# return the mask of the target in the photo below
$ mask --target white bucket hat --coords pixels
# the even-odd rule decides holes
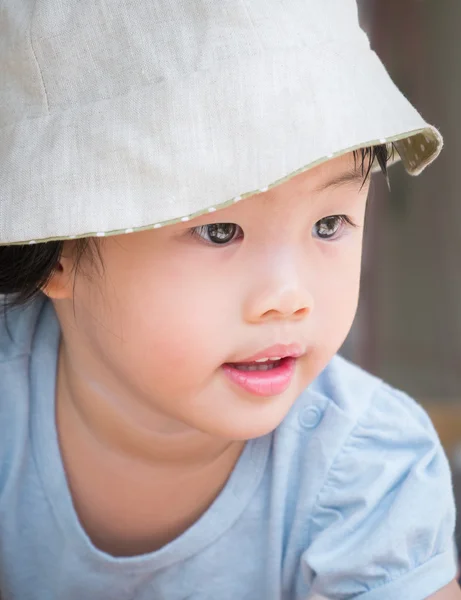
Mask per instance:
[[[81,2],[65,0],[3,0],[0,21],[0,244],[24,243],[129,232],[188,220],[205,212],[220,209],[244,197],[262,191],[328,159],[356,149],[392,142],[407,171],[416,175],[438,156],[443,143],[439,131],[427,124],[393,84],[358,24],[356,0],[121,0]]]

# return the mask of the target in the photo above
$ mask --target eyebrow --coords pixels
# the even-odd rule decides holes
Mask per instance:
[[[318,192],[324,191],[330,188],[335,188],[346,185],[355,185],[361,187],[364,183],[364,174],[358,169],[351,169],[319,185],[316,189],[317,193]]]

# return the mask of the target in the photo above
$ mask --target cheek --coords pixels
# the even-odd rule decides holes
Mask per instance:
[[[353,321],[357,307],[360,285],[361,259],[361,239],[351,240],[346,252],[338,247],[329,249],[329,253],[321,263],[321,267],[317,272],[315,298],[316,326],[320,328],[317,338],[322,345],[331,340],[332,345],[341,345],[348,333]]]
[[[147,260],[125,269],[118,261],[116,269],[107,269],[105,288],[103,294],[110,297],[110,309],[105,306],[104,323],[105,329],[114,331],[119,341],[111,346],[111,363],[123,369],[126,377],[147,390],[154,384],[160,392],[167,387],[170,394],[179,393],[184,389],[200,387],[205,381],[225,359],[229,352],[227,333],[232,329],[229,323],[233,313],[229,304],[233,302],[232,290],[224,279],[217,281],[216,271],[200,270],[196,257],[182,253],[180,261],[170,254],[167,260]],[[177,365],[174,378],[171,377],[172,366]]]

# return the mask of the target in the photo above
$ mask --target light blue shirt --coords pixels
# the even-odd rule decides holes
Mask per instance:
[[[415,401],[339,358],[334,358],[317,380],[301,395],[281,425],[270,435],[249,441],[229,481],[210,509],[185,533],[155,553],[118,559],[96,549],[84,532],[74,510],[59,450],[54,413],[55,381],[59,328],[51,302],[40,299],[27,308],[8,313],[9,334],[0,318],[0,576],[2,600],[304,600],[318,594],[330,599],[395,600],[423,600],[456,576],[453,552],[454,507],[448,463],[429,419]]]

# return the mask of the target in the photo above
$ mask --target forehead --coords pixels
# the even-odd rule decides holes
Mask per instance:
[[[306,199],[309,198],[313,206],[324,203],[329,196],[352,200],[367,195],[369,185],[368,181],[364,183],[364,174],[366,169],[362,173],[361,159],[356,160],[352,152],[347,154],[327,161],[315,167],[298,174],[284,182],[262,193],[257,194],[229,207],[222,209],[211,216],[205,215],[194,220],[194,224],[204,222],[216,222],[219,214],[227,220],[236,215],[240,215],[254,210],[266,210],[268,206],[277,207],[283,206],[288,207],[290,199],[296,204],[298,200],[302,201],[302,205],[306,207]]]
[[[295,192],[298,189],[308,193],[317,194],[327,190],[335,189],[339,187],[347,186],[354,188],[358,191],[364,185],[364,172],[362,172],[361,161],[355,159],[352,152],[347,154],[327,161],[315,167],[297,175],[291,179],[274,188],[268,192],[276,196],[287,191]]]
[[[355,162],[353,154],[349,153],[341,157],[337,157],[297,175],[267,191],[259,194],[215,212],[200,216],[187,222],[182,222],[159,229],[133,233],[128,236],[130,241],[146,239],[159,241],[193,227],[210,223],[239,221],[243,217],[253,214],[257,210],[259,217],[274,211],[267,211],[268,206],[274,208],[276,215],[282,204],[285,211],[291,203],[286,201],[293,200],[294,205],[298,204],[297,200],[301,200],[305,208],[306,197],[311,197],[314,206],[318,202],[323,203],[325,196],[330,192],[334,193],[338,189],[343,191],[347,189],[348,193],[342,195],[344,199],[366,195],[368,188],[368,183],[363,185],[364,177],[361,171],[361,164],[359,160]],[[116,236],[126,243],[126,237]]]
[[[213,213],[200,216],[188,222],[170,226],[174,229],[183,229],[215,222],[238,222],[247,217],[258,215],[258,219],[274,217],[279,220],[281,209],[287,215],[288,211],[301,209],[305,212],[307,205],[315,210],[330,200],[338,204],[337,199],[341,201],[343,206],[362,205],[366,199],[369,183],[364,183],[364,175],[361,169],[361,160],[354,161],[353,153],[335,158],[299,174],[284,182],[264,192],[260,193]]]

